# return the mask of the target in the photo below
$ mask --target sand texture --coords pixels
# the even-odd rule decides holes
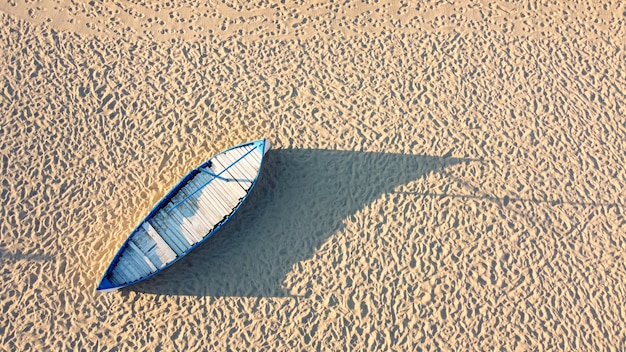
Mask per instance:
[[[558,1],[378,1],[1,0],[0,13],[0,350],[118,350],[122,351],[229,350],[329,351],[520,350],[625,351],[626,343],[626,6],[620,1]],[[228,146],[267,136],[273,144],[255,191],[236,217],[207,243],[155,278],[111,295],[93,292],[103,272],[128,234],[156,203],[186,172]]]

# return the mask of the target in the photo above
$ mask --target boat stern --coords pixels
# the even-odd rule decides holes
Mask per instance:
[[[96,291],[104,293],[110,293],[115,291],[119,289],[121,287],[117,287],[110,282],[107,277],[103,277],[101,281],[96,289]]]

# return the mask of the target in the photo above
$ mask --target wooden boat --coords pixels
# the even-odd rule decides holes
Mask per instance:
[[[96,290],[108,292],[146,280],[168,267],[195,248],[221,228],[237,211],[255,185],[264,160],[264,155],[270,148],[270,143],[265,138],[233,147],[220,153],[191,171],[169,192],[163,197],[131,233],[122,245],[105,272]]]

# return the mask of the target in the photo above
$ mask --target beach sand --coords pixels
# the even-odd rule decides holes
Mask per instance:
[[[618,2],[527,1],[516,3],[489,1],[260,1],[11,0],[0,2],[0,312],[0,350],[284,350],[368,350],[626,350],[626,76],[626,7]],[[141,284],[110,294],[93,292],[103,272],[128,234],[156,203],[186,172],[225,148],[265,136],[273,143],[257,187],[237,216],[214,237],[165,272]]]

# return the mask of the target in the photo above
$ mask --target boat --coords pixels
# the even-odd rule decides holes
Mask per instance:
[[[169,267],[209,238],[231,219],[247,198],[257,182],[266,153],[271,147],[268,139],[261,139],[233,147],[221,152],[192,170],[179,181],[177,185],[161,199],[131,233],[122,245],[107,268],[96,290],[103,292],[111,292],[144,281]]]

